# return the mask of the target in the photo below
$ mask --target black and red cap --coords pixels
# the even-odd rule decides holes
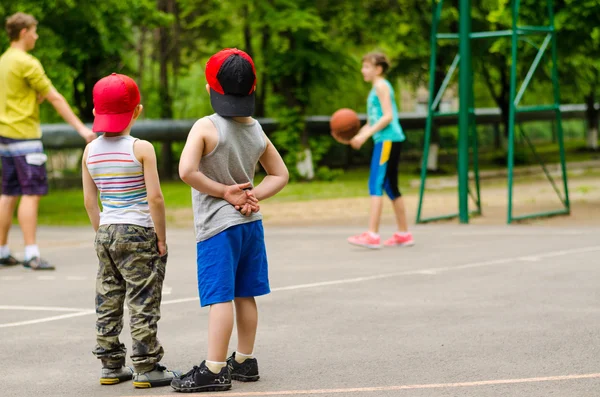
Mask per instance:
[[[215,54],[208,60],[205,72],[206,78],[210,88],[210,96],[211,104],[215,112],[220,115],[226,117],[247,117],[253,115],[255,106],[256,72],[252,58],[246,52],[233,48],[227,48]]]

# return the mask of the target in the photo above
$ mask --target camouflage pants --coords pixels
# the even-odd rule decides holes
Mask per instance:
[[[163,357],[164,351],[157,337],[157,323],[160,318],[160,307],[167,255],[161,258],[158,252],[156,235],[154,229],[131,225],[108,225],[100,227],[96,235],[95,247],[99,260],[99,267],[96,284],[96,306],[97,320],[96,324],[97,344],[93,352],[102,362],[104,367],[113,368],[119,367],[125,363],[126,347],[118,340],[123,327],[123,306],[126,299],[129,311],[133,353],[131,357],[136,372],[145,372],[151,370],[158,361]]]

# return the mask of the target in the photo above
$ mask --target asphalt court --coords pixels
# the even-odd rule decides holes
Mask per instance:
[[[438,224],[414,227],[415,247],[372,251],[349,246],[345,237],[361,230],[345,227],[270,227],[266,225],[272,294],[258,299],[260,316],[256,354],[260,362],[261,380],[254,384],[235,383],[231,391],[217,395],[250,396],[305,395],[362,396],[597,396],[600,384],[599,335],[600,228],[556,228],[521,225],[489,226]],[[128,383],[109,387],[98,385],[99,363],[90,352],[94,346],[94,290],[97,261],[93,248],[93,232],[88,228],[40,228],[39,239],[42,252],[59,270],[42,274],[20,268],[0,269],[0,349],[5,364],[1,396],[138,396],[176,395],[169,387],[137,391]],[[197,296],[194,237],[191,230],[169,230],[169,257],[158,333],[166,353],[162,362],[172,368],[185,371],[202,360],[206,351],[207,310],[199,307]],[[15,228],[10,237],[18,254],[20,232]],[[131,346],[126,324],[121,341]],[[393,231],[383,228],[384,237]]]

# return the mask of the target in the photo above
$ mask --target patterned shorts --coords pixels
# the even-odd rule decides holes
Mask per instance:
[[[45,166],[46,158],[43,152],[43,146],[41,140],[37,139],[31,140],[19,140],[2,137],[0,137],[0,155],[2,167],[2,194],[10,196],[32,195],[37,196],[47,195],[48,191],[48,185],[46,168]]]

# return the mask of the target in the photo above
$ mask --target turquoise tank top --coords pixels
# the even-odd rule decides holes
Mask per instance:
[[[390,91],[392,107],[393,117],[392,121],[384,128],[373,135],[373,138],[376,143],[384,141],[402,142],[406,139],[401,126],[398,120],[398,110],[395,98],[394,90],[391,84],[388,80],[383,80],[388,86]],[[367,108],[368,122],[371,126],[378,122],[383,115],[381,104],[376,92],[375,87],[373,87],[368,96],[367,103]]]

